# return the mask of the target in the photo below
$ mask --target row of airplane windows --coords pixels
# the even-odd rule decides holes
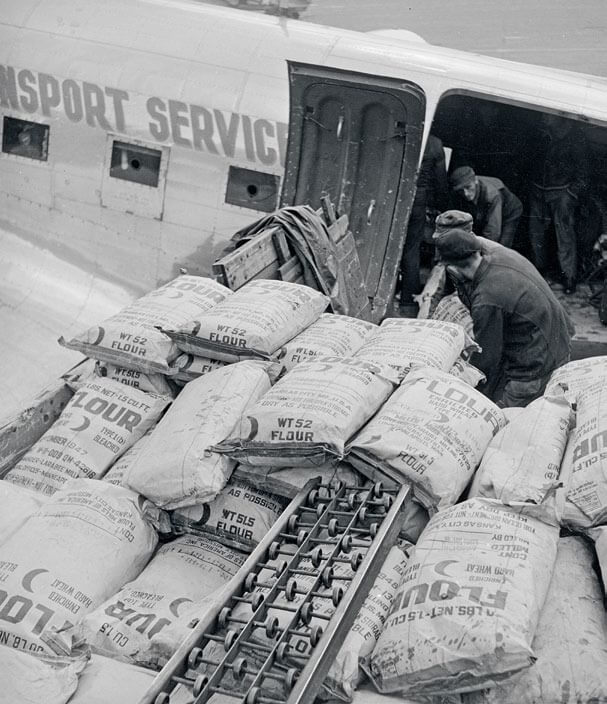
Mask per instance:
[[[226,203],[270,213],[276,208],[280,178],[276,175],[230,165],[225,198]],[[162,151],[113,139],[109,172],[111,177],[154,188],[158,188],[160,180]],[[48,161],[50,125],[4,116],[2,139],[2,152],[13,155],[39,161]]]

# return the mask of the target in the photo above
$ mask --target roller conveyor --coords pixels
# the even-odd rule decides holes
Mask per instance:
[[[311,480],[296,496],[273,527],[218,598],[215,606],[204,615],[174,655],[159,673],[139,704],[203,704],[217,700],[247,704],[308,704],[314,701],[334,659],[400,530],[403,505],[409,494],[409,489],[387,490],[379,483],[374,486],[321,485],[318,480]]]

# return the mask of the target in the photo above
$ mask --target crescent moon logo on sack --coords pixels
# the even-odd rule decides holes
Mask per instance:
[[[445,560],[438,563],[434,568],[436,573],[442,576],[447,577],[451,577],[451,575],[447,574],[446,569],[449,565],[458,563],[456,560]]]
[[[440,414],[432,420],[437,423],[449,423],[449,417],[448,415],[444,413],[440,413]]]
[[[211,514],[211,510],[209,504],[202,504],[202,515],[198,520],[193,523],[193,526],[203,526],[207,523],[209,519]]]
[[[250,423],[250,429],[248,437],[245,439],[249,440],[253,440],[257,436],[258,432],[258,424],[257,420],[253,417],[247,416],[247,419]]]
[[[99,345],[102,341],[103,340],[105,335],[105,331],[104,328],[99,326],[98,329],[98,333],[96,338],[93,342],[89,343],[94,346]]]
[[[89,427],[90,423],[90,419],[86,417],[83,417],[82,422],[83,423],[79,426],[70,428],[71,431],[77,432],[86,430]]]
[[[180,615],[178,611],[178,607],[182,604],[188,602],[192,602],[192,599],[183,597],[179,598],[173,600],[169,605],[169,609],[172,614],[178,619]]]
[[[22,584],[23,588],[26,592],[33,593],[32,583],[35,577],[41,574],[49,572],[47,569],[34,569],[26,573],[22,579]]]
[[[190,368],[194,360],[194,359],[193,355],[187,354],[185,363],[180,366],[180,370],[184,371]]]

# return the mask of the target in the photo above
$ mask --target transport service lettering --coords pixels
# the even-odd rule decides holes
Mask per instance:
[[[284,166],[288,131],[288,124],[243,114],[157,97],[148,97],[145,102],[147,125],[150,137],[156,142],[169,143],[215,155],[234,158],[238,147],[243,150],[247,161],[268,166]],[[49,118],[61,110],[72,123],[84,122],[91,127],[122,133],[135,126],[133,114],[129,115],[129,104],[136,102],[127,91],[107,86],[103,87],[91,82],[57,78],[50,74],[0,65],[0,106],[32,114],[37,113]]]

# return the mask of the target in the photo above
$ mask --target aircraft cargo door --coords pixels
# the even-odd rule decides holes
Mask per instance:
[[[328,195],[336,207],[339,215],[346,213],[354,236],[370,302],[371,319],[377,321],[384,317],[393,293],[414,190],[425,108],[424,94],[418,86],[403,81],[315,66],[289,63],[290,89],[290,118],[286,168],[281,200],[282,205],[308,204],[319,209],[321,196]]]

